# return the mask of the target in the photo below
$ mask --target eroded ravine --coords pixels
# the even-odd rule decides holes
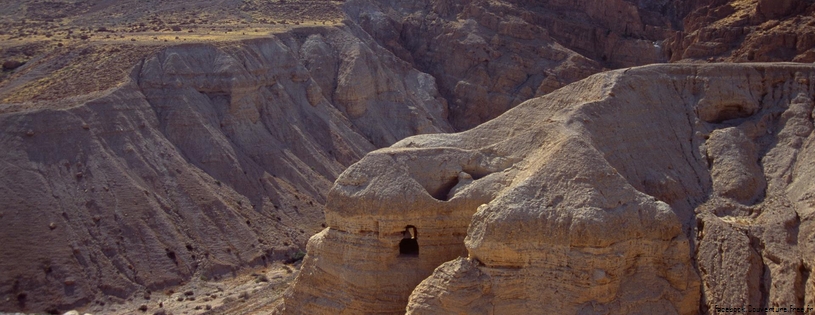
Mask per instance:
[[[23,240],[0,250],[2,306],[8,310],[63,310],[85,305],[122,301],[140,291],[155,291],[181,284],[193,277],[215,279],[244,268],[284,260],[302,250],[306,239],[324,225],[322,206],[331,183],[349,165],[373,149],[417,133],[450,131],[432,78],[411,68],[371,42],[360,39],[348,28],[327,27],[299,30],[269,38],[224,45],[196,44],[169,47],[147,58],[134,69],[128,82],[102,96],[74,107],[9,113],[2,116],[3,177],[0,192],[4,201],[2,240]],[[377,78],[375,87],[356,85],[359,77]]]

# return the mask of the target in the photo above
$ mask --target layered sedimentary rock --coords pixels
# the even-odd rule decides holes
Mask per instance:
[[[67,99],[47,109],[19,110],[28,106],[7,105],[0,117],[0,201],[0,238],[4,244],[0,249],[0,311],[63,311],[92,302],[120,301],[137,292],[156,290],[188,281],[191,277],[214,278],[235,272],[238,268],[284,259],[302,249],[308,237],[322,228],[324,196],[333,181],[348,166],[369,151],[414,134],[452,131],[446,120],[446,105],[436,90],[433,78],[410,67],[370,40],[358,35],[353,27],[301,29],[273,37],[227,44],[197,44],[169,47],[140,61],[124,84],[79,102]],[[377,80],[367,87],[355,84],[361,77]]]
[[[812,172],[815,66],[796,64],[717,64],[648,66],[602,73],[522,104],[495,119],[466,132],[447,135],[426,135],[407,138],[389,148],[373,151],[340,175],[330,193],[326,210],[328,228],[311,238],[302,271],[281,310],[286,314],[334,314],[381,313],[437,314],[636,313],[693,314],[711,312],[714,306],[801,307],[812,304],[815,288],[811,275],[815,242]],[[402,255],[399,247],[405,227],[417,228],[419,255]]]

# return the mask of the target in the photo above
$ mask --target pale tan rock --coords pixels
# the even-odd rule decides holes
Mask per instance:
[[[458,134],[409,137],[389,148],[374,151],[345,171],[330,192],[326,214],[329,227],[310,240],[308,256],[282,311],[287,314],[370,313],[448,314],[633,313],[697,314],[725,305],[743,306],[804,307],[813,292],[811,273],[813,186],[807,175],[815,170],[811,165],[813,101],[815,68],[810,65],[776,64],[650,66],[602,73],[527,102],[474,129]],[[400,257],[399,246],[405,225],[418,227],[419,256]],[[484,165],[477,172],[472,165]]]
[[[747,205],[763,195],[766,188],[766,184],[763,172],[758,164],[758,153],[755,144],[742,132],[734,127],[713,130],[707,143],[707,156],[712,162],[711,173],[714,191],[726,197],[730,198]]]
[[[703,278],[705,298],[716,303],[708,303],[709,307],[720,305],[724,307],[740,307],[750,305],[761,305],[761,283],[764,276],[764,270],[760,255],[750,245],[751,240],[747,232],[742,228],[725,223],[717,218],[710,218],[702,216],[699,220],[704,223],[698,232],[701,234],[699,251],[697,258],[699,262],[699,270]]]
[[[463,241],[469,221],[477,205],[488,200],[498,184],[506,175],[500,171],[509,165],[505,158],[492,159],[476,151],[455,149],[407,150],[398,148],[385,150],[366,156],[365,162],[353,166],[339,178],[329,196],[331,207],[327,212],[327,224],[332,227],[313,237],[307,251],[323,258],[305,261],[303,270],[310,275],[298,278],[293,294],[298,297],[297,304],[287,305],[285,313],[334,313],[403,312],[408,293],[439,264],[465,253]],[[417,227],[420,250],[418,256],[400,255],[400,242],[403,238],[403,232],[408,225]],[[467,179],[461,172],[482,178],[480,182],[461,187],[448,201],[448,194],[460,177]],[[447,153],[429,163],[439,167],[431,170],[425,167],[427,160],[438,153]],[[376,166],[360,168],[361,165]]]

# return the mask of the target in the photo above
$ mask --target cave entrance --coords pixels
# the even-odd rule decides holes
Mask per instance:
[[[400,242],[399,246],[400,250],[400,256],[418,256],[419,254],[418,235],[416,227],[408,224],[403,232],[403,238]]]

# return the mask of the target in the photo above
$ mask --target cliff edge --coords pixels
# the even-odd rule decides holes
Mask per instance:
[[[309,240],[307,258],[282,311],[287,314],[316,314],[405,313],[411,314],[610,313],[646,313],[691,314],[712,312],[715,306],[783,307],[812,305],[815,288],[811,274],[815,241],[815,187],[809,179],[813,173],[813,94],[815,90],[815,67],[806,64],[760,64],[655,65],[601,73],[525,103],[469,131],[455,134],[415,136],[370,153],[339,176],[329,194],[326,209],[327,228]],[[406,251],[403,242],[414,242],[417,249]]]

